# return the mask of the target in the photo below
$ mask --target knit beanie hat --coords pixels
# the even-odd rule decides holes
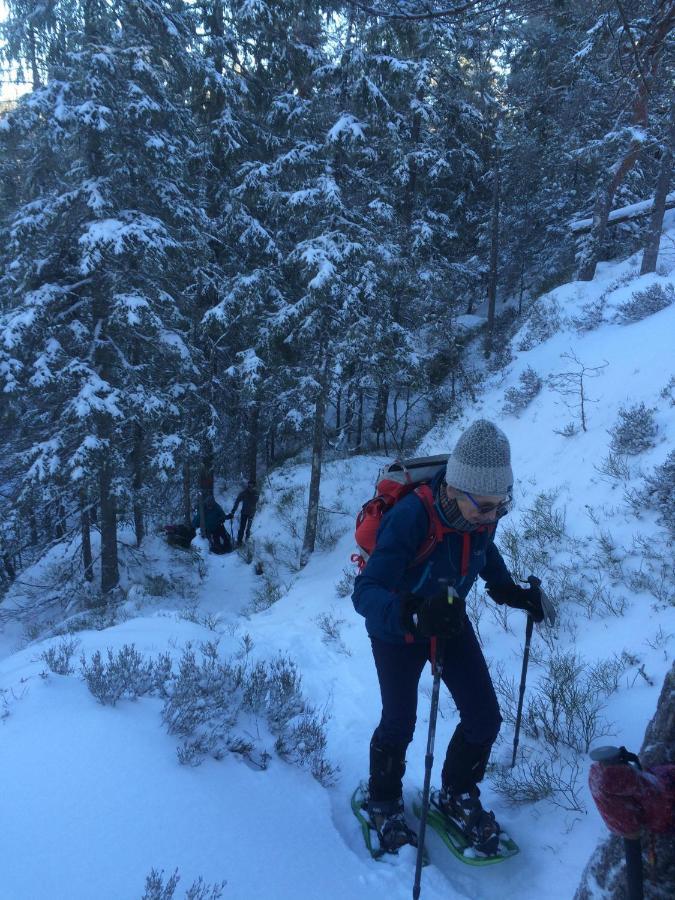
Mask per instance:
[[[507,436],[493,423],[483,418],[473,423],[460,437],[447,462],[446,481],[448,485],[473,494],[487,496],[507,496],[510,492],[514,481],[510,461],[510,446]]]

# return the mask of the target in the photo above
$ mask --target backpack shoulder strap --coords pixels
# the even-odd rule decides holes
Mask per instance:
[[[432,490],[428,484],[422,484],[417,487],[414,492],[420,500],[425,508],[429,518],[429,526],[427,535],[420,547],[412,565],[417,565],[424,561],[433,551],[439,542],[440,543],[445,535],[453,530],[449,527],[444,525],[441,520],[436,509]]]

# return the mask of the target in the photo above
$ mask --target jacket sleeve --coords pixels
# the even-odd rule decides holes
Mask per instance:
[[[413,560],[428,531],[428,516],[424,507],[417,497],[411,496],[404,499],[385,515],[378,531],[376,546],[363,571],[356,579],[352,599],[356,611],[367,619],[375,629],[403,634],[400,624],[400,598],[397,593],[407,568]]]
[[[240,492],[237,496],[233,507],[231,513],[233,516],[242,500],[243,492]]]
[[[491,537],[486,549],[486,564],[480,572],[480,577],[484,579],[489,586],[493,586],[510,585],[514,583],[511,575],[508,570],[501,554],[494,542],[494,533]]]

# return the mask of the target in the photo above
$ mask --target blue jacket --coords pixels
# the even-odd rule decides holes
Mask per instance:
[[[227,517],[219,503],[213,499],[212,503],[205,503],[204,510],[205,525],[207,534],[212,534],[224,523]],[[200,512],[198,506],[193,517],[192,524],[195,529],[200,528]]]
[[[429,531],[429,518],[424,503],[412,492],[396,504],[383,518],[377,536],[376,546],[361,574],[356,578],[352,599],[356,611],[365,617],[368,634],[390,642],[402,643],[406,640],[400,624],[401,608],[400,598],[410,592],[422,597],[437,594],[439,579],[446,579],[462,598],[466,597],[479,575],[491,586],[504,585],[514,583],[494,542],[495,524],[473,532],[452,531],[447,533],[428,558],[418,565],[410,566]],[[431,486],[435,492],[442,478],[440,474]]]

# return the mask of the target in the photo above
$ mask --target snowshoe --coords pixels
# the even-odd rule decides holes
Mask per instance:
[[[365,844],[372,857],[379,860],[388,855],[397,855],[401,848],[408,845],[417,848],[417,834],[406,824],[402,800],[392,801],[388,803],[373,803],[369,801],[367,784],[362,783],[355,790],[351,800],[352,809],[361,826]],[[424,864],[428,862],[425,855]]]
[[[437,792],[433,795],[431,802],[440,813],[453,824],[465,835],[467,840],[476,851],[487,856],[494,856],[498,852],[500,829],[493,812],[485,810],[482,806],[478,787],[468,792],[459,794],[452,794],[444,789]]]
[[[429,826],[436,832],[454,856],[465,863],[478,866],[499,863],[519,852],[517,844],[501,830],[495,819],[494,814],[483,809],[477,792],[452,797],[444,791],[432,790],[427,821]],[[413,808],[418,817],[421,813],[421,793]]]

